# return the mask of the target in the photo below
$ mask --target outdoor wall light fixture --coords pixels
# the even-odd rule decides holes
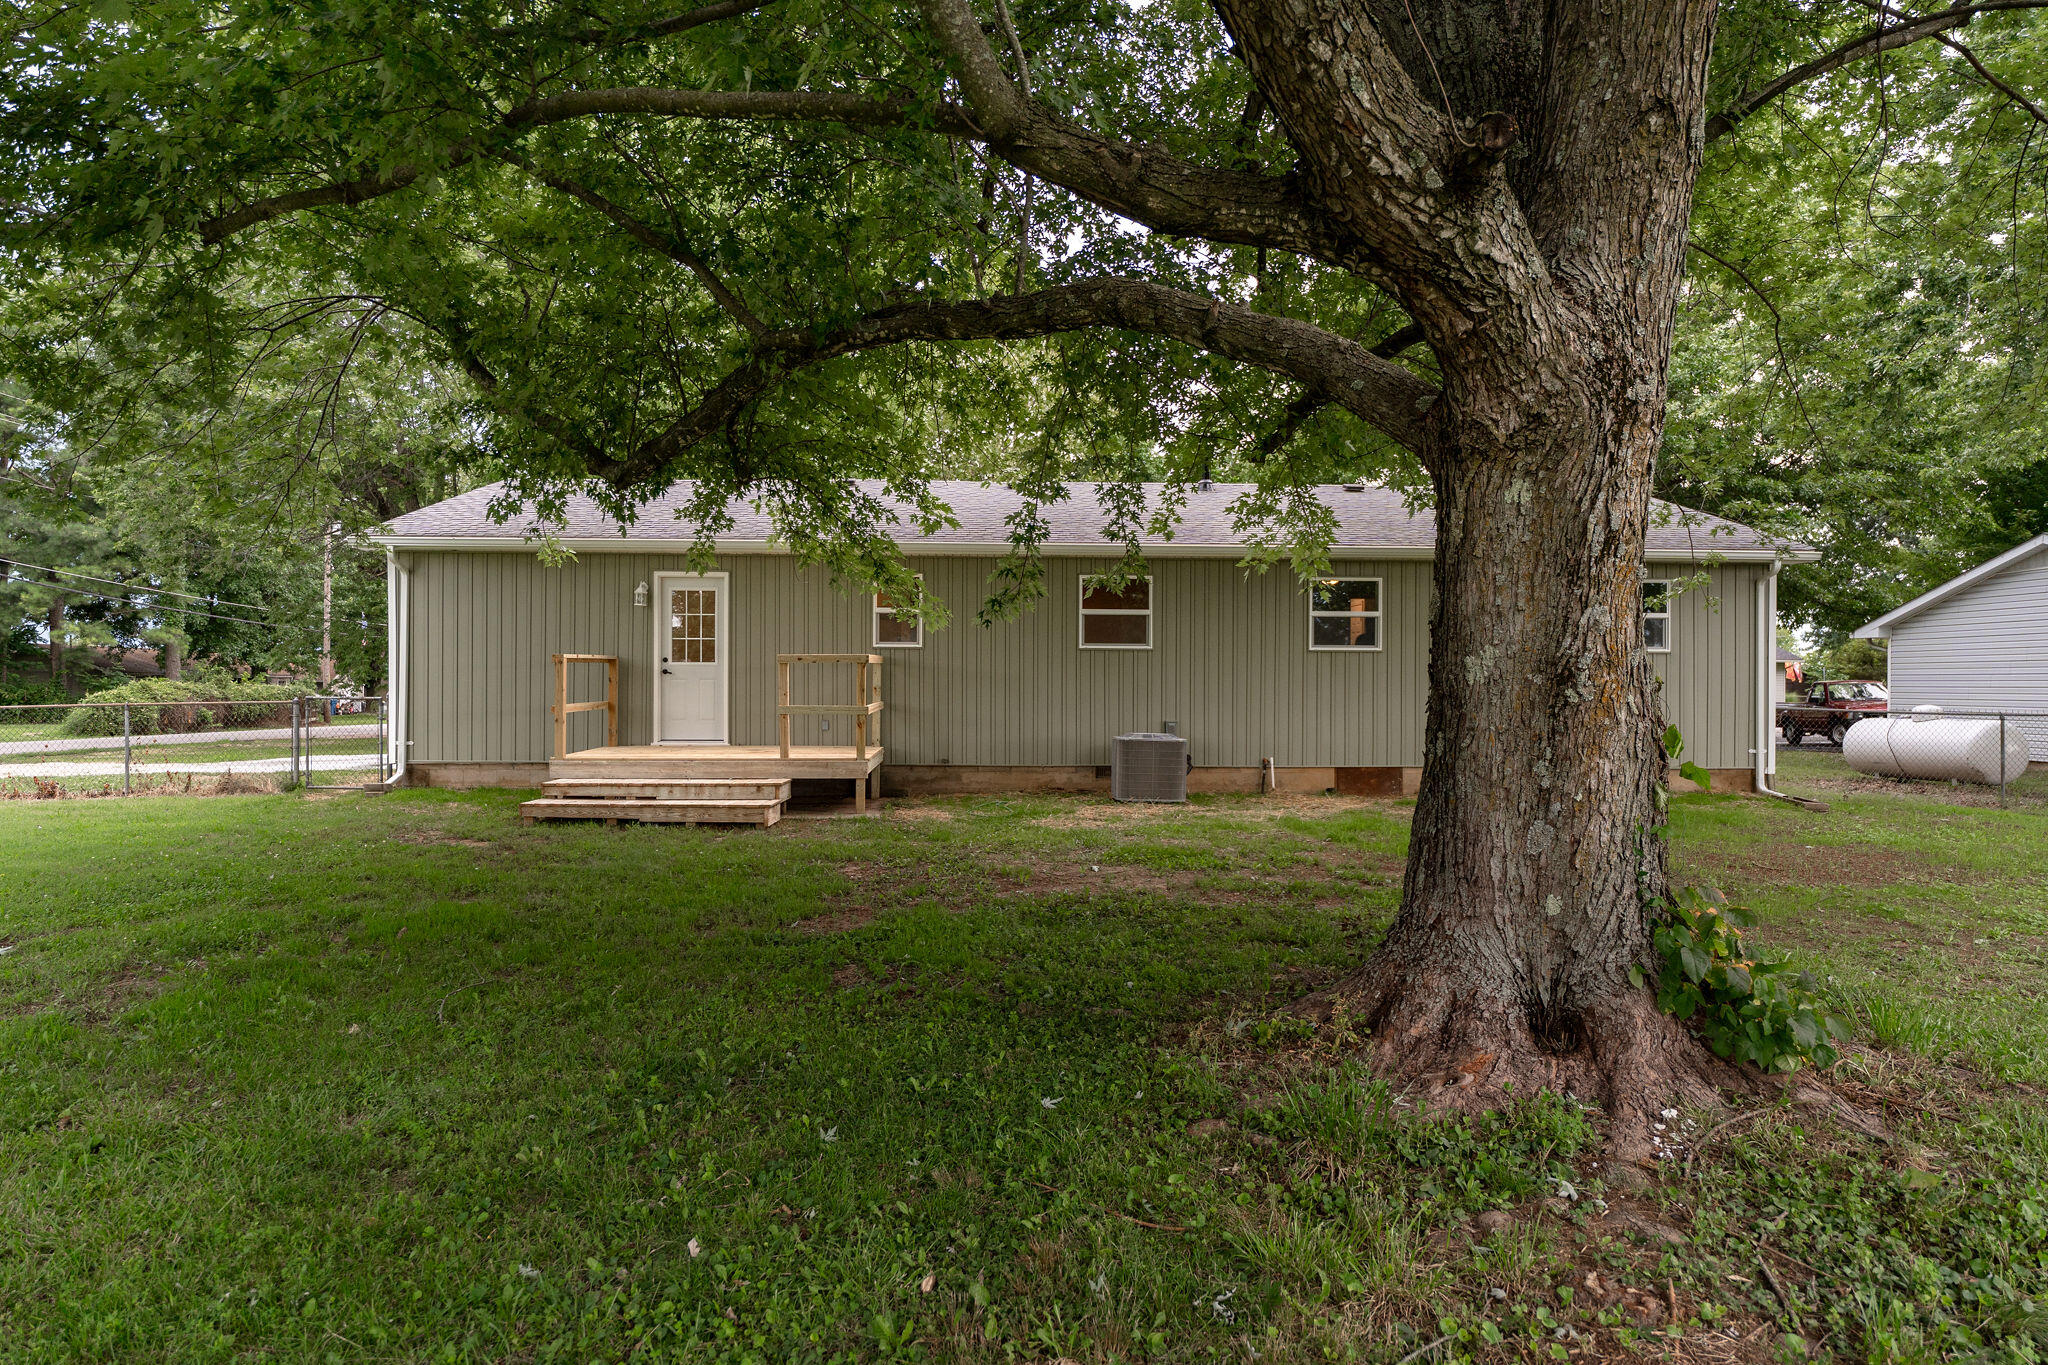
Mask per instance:
[[[646,607],[649,603],[649,587],[645,581],[641,581],[637,586],[634,593],[634,606],[639,607]]]

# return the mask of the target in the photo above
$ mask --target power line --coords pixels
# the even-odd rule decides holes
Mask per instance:
[[[0,556],[0,564],[9,564],[40,572],[122,587],[127,590],[144,592],[154,595],[167,595],[206,602],[210,605],[225,605],[266,612],[266,607],[162,588],[151,588],[85,574],[30,564]]]
[[[78,596],[90,597],[121,602],[145,613],[172,612],[197,615],[209,618],[275,629],[271,622],[201,611],[194,608],[160,604],[144,604],[123,596],[85,589],[67,589]]]

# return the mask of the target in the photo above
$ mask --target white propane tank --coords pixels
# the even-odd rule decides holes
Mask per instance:
[[[1936,706],[1920,706],[1910,716],[1874,716],[1854,723],[1841,744],[1844,761],[1861,772],[1885,776],[1966,781],[1995,785],[2001,783],[2001,723],[1997,718],[1945,717]],[[2010,781],[2026,773],[2029,756],[2027,741],[2019,726],[2005,724],[2003,780]]]

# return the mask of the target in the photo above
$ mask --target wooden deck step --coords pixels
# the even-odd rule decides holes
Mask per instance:
[[[787,778],[765,778],[757,779],[629,778],[566,778],[547,780],[543,785],[544,796],[555,798],[622,800],[788,801],[792,785]]]
[[[734,823],[770,826],[782,819],[782,799],[699,800],[695,799],[634,799],[612,800],[584,797],[531,799],[520,806],[521,823],[530,824],[536,820],[603,820],[612,824],[622,820],[646,823]]]

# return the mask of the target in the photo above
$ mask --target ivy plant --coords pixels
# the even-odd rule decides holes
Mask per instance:
[[[1658,1008],[1692,1025],[1718,1056],[1786,1074],[1808,1064],[1824,1068],[1833,1064],[1848,1030],[1841,1020],[1819,1008],[1813,977],[1784,959],[1764,953],[1745,941],[1744,932],[1756,923],[1750,912],[1689,887],[1667,906],[1653,937],[1658,963],[1656,984]],[[1648,984],[1641,968],[1630,969],[1637,986]]]

